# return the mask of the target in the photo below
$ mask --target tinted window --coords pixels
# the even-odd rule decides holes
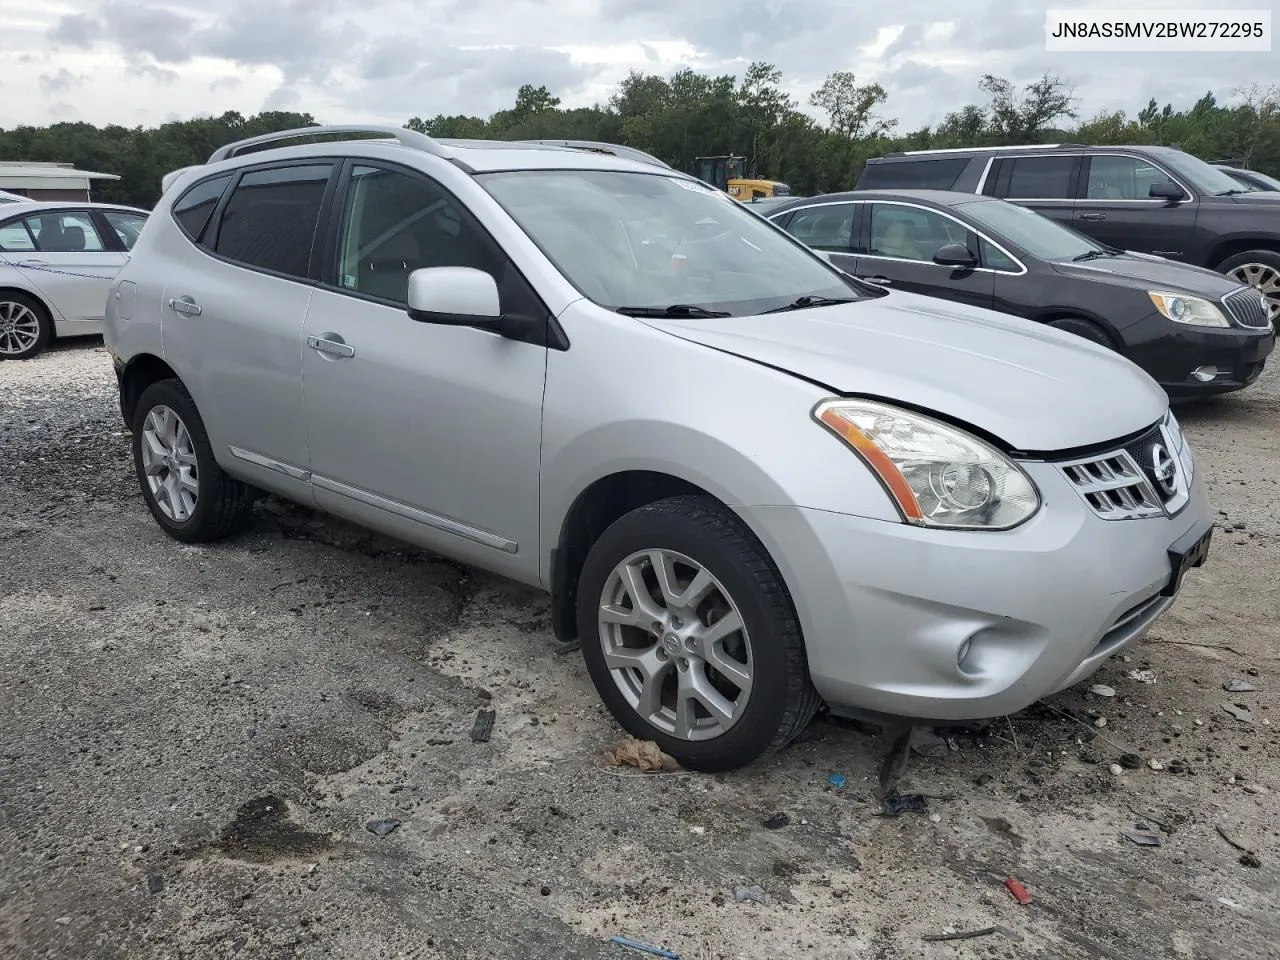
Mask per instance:
[[[1011,163],[1012,171],[1005,197],[1019,199],[1068,199],[1072,197],[1071,178],[1075,158],[1070,156],[1052,156],[1048,157],[1026,157],[1006,159],[1005,163]]]
[[[220,255],[249,266],[301,278],[307,275],[323,197],[332,167],[329,163],[251,171],[241,178],[226,206],[218,230],[215,250]]]
[[[124,246],[127,251],[132,249],[142,228],[146,221],[146,217],[139,214],[128,213],[116,211],[104,211],[105,218]]]
[[[198,183],[191,188],[173,205],[172,212],[175,219],[190,238],[198,242],[223,191],[232,178],[229,174]]]
[[[1013,260],[992,244],[984,239],[980,239],[980,255],[983,265],[993,269],[1017,272],[1019,268]]]
[[[939,248],[951,243],[967,244],[969,231],[959,223],[930,210],[887,204],[877,203],[870,205],[871,221],[871,255],[930,262]]]
[[[852,204],[830,204],[796,211],[785,228],[797,239],[814,249],[835,252],[849,253],[851,249],[852,231],[856,207]]]
[[[103,251],[104,245],[90,216],[85,213],[63,213],[59,212],[27,217],[26,222],[35,238],[36,248],[39,252],[54,253]]]
[[[451,198],[435,184],[421,177],[384,169],[355,166],[346,196],[339,254],[339,284],[345,288],[399,303],[407,303],[408,275],[415,269],[440,266],[472,266],[498,276],[499,264],[490,242],[463,216]]]
[[[0,226],[0,250],[9,252],[20,251],[33,251],[35,247],[31,237],[23,221],[19,219]]]
[[[927,159],[868,164],[857,184],[858,189],[895,188],[908,188],[950,190],[969,163],[969,158],[963,157]]]
[[[1150,199],[1149,189],[1154,184],[1170,182],[1170,178],[1161,170],[1149,162],[1125,156],[1095,155],[1090,158],[1086,197],[1090,199],[1130,200],[1137,199]]]

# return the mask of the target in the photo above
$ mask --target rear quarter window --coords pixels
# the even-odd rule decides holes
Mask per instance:
[[[231,175],[228,174],[199,182],[188,189],[174,204],[171,211],[174,219],[186,235],[195,242],[200,242],[210,218],[226,187],[231,182]]]
[[[906,160],[867,164],[857,184],[857,189],[919,189],[950,190],[968,165],[969,157],[950,157],[914,160]]]

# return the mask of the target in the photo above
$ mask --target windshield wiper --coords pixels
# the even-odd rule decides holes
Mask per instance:
[[[1119,255],[1121,251],[1114,248],[1108,248],[1104,249],[1097,249],[1088,251],[1072,258],[1072,262],[1078,262],[1091,260],[1103,257],[1109,257]]]
[[[624,306],[615,308],[615,312],[623,315],[635,317],[701,317],[714,318],[731,316],[730,312],[709,310],[700,306],[688,304],[673,304],[665,307],[653,306]]]
[[[767,314],[823,306],[854,302],[859,298],[832,298],[815,295],[805,295],[798,298],[790,303],[783,306],[762,311]]]
[[[1226,190],[1217,192],[1212,195],[1215,196],[1231,196],[1244,194],[1254,192],[1253,190],[1236,188]]]

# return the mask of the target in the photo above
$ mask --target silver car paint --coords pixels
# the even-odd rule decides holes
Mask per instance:
[[[1021,464],[1040,487],[1045,506],[1029,523],[1002,533],[928,530],[903,524],[877,480],[849,450],[809,419],[815,403],[837,391],[853,391],[936,411],[1028,450],[1049,450],[1110,441],[1158,422],[1168,407],[1164,395],[1136,366],[1069,336],[1015,324],[1000,315],[898,293],[861,303],[754,318],[639,322],[584,300],[497,203],[464,171],[432,155],[387,144],[347,142],[258,153],[182,173],[170,183],[122,276],[135,295],[130,319],[108,309],[106,343],[123,363],[144,353],[162,357],[183,379],[205,418],[220,466],[248,482],[532,585],[551,586],[551,555],[572,505],[593,482],[621,471],[652,470],[694,483],[736,510],[771,552],[797,605],[814,683],[835,708],[857,707],[940,718],[982,717],[1014,710],[1094,669],[1105,654],[1135,641],[1167,604],[1158,600],[1100,651],[1097,645],[1123,611],[1150,600],[1170,574],[1167,546],[1209,512],[1198,478],[1191,502],[1172,519],[1107,522],[1092,514],[1054,466],[1032,461]],[[571,349],[546,350],[475,329],[415,324],[400,310],[225,264],[196,249],[175,227],[167,207],[195,177],[273,158],[345,155],[384,158],[420,169],[448,187],[491,232],[560,320]],[[653,169],[606,155],[506,148],[461,150],[472,169]],[[307,348],[306,337],[337,334],[355,353],[337,358]],[[976,633],[974,672],[957,668],[956,645]],[[186,295],[202,303],[199,317],[173,312],[166,303]]]

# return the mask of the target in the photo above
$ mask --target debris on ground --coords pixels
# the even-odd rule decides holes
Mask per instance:
[[[1114,763],[1109,766],[1109,772],[1115,776],[1121,776],[1124,772],[1124,767],[1117,763]]]
[[[663,752],[657,744],[651,741],[641,741],[632,739],[619,744],[604,754],[604,760],[614,766],[631,766],[645,772],[673,772],[680,769],[676,760]]]
[[[1133,770],[1140,769],[1143,765],[1141,757],[1136,754],[1126,753],[1119,757],[1119,764],[1126,769]]]
[[[780,812],[773,815],[762,822],[762,826],[770,830],[776,830],[781,829],[789,825],[791,821],[789,817],[786,813]]]
[[[497,712],[493,709],[478,709],[470,736],[473,741],[479,743],[488,742],[491,736]]]
[[[921,794],[900,794],[895,790],[891,790],[883,797],[881,816],[890,817],[897,817],[904,813],[916,813],[927,814],[929,811],[927,798]]]
[[[367,822],[365,826],[368,831],[380,837],[385,837],[402,825],[401,820],[390,818],[388,819],[378,819]]]
[[[1160,846],[1162,842],[1159,833],[1150,829],[1144,824],[1136,824],[1134,830],[1122,831],[1122,835],[1135,844],[1141,846]]]
[[[1253,714],[1244,704],[1224,703],[1221,708],[1236,719],[1246,723],[1253,723]]]
[[[1099,716],[1094,722],[1094,726],[1100,728],[1105,727],[1108,721],[1107,721],[1106,717]]]
[[[847,780],[845,775],[837,773],[833,773],[827,777],[828,783],[837,790],[842,789],[846,786]]]
[[[149,893],[154,894],[158,894],[164,890],[165,884],[163,876],[156,874],[146,876],[146,886]]]
[[[1021,905],[1027,905],[1032,902],[1032,898],[1024,885],[1015,878],[1010,877],[1005,880],[1005,886],[1016,901]]]
[[[672,960],[679,960],[678,954],[663,948],[621,936],[617,935],[610,937],[610,943],[629,949]]]
[[[1106,685],[1098,684],[1091,686],[1090,691],[1095,695],[1108,698],[1114,697],[1117,691],[1112,687]]]
[[[737,902],[753,902],[762,904],[766,903],[768,899],[768,895],[761,885],[750,885],[748,886],[739,886],[734,889],[734,897]]]
[[[1135,669],[1128,672],[1127,676],[1131,680],[1147,684],[1154,684],[1156,681],[1156,676],[1154,671],[1149,669]]]
[[[1164,764],[1158,760],[1153,758],[1148,761],[1148,767],[1154,771],[1160,771],[1164,770]]]
[[[1258,688],[1247,681],[1237,678],[1226,681],[1223,685],[1225,691],[1235,693],[1240,693],[1255,692]]]
[[[948,931],[941,934],[925,935],[922,939],[926,942],[938,942],[962,940],[977,938],[995,934],[999,929],[995,927],[988,927],[969,931],[956,932]]]
[[[1231,846],[1242,853],[1238,861],[1243,866],[1256,869],[1261,867],[1261,861],[1254,851],[1231,838],[1220,825],[1215,825],[1216,832]]]

